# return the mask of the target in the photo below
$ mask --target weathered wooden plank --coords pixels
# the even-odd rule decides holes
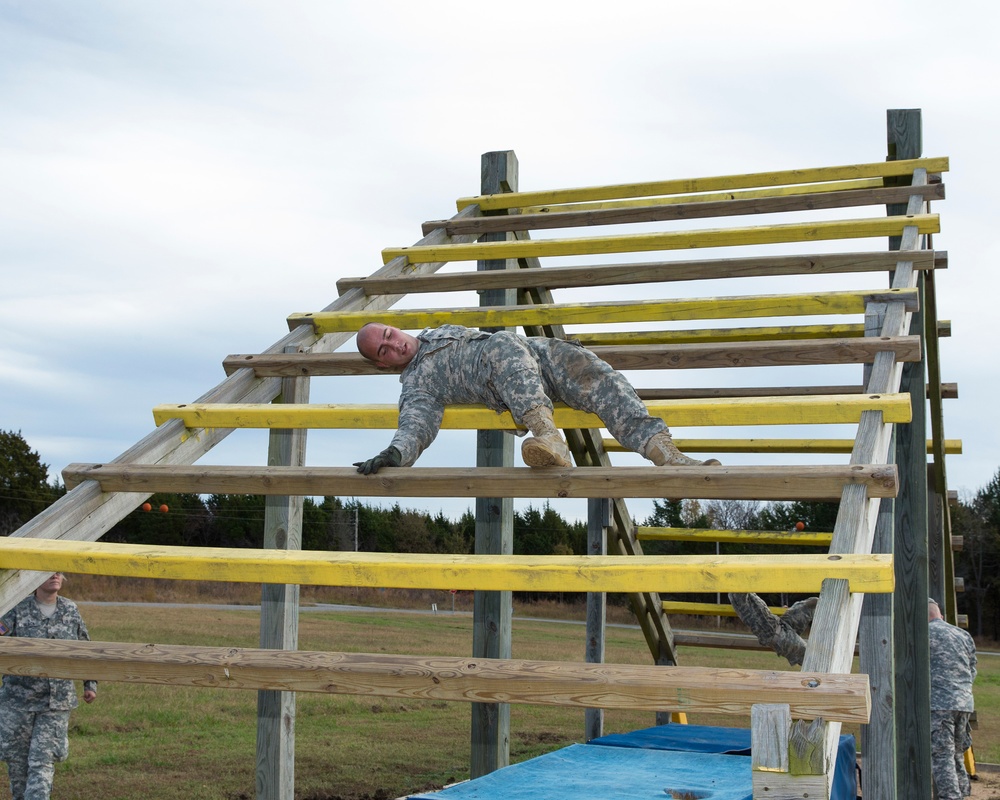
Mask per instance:
[[[590,348],[604,360],[617,369],[677,369],[865,363],[874,359],[875,352],[893,351],[899,361],[915,361],[920,359],[921,341],[919,336],[894,337],[750,342],[730,344],[701,343],[697,344],[624,344]],[[335,375],[381,374],[386,372],[358,354],[349,353],[333,354],[290,353],[269,355],[240,355],[228,357],[222,364],[228,373],[244,368],[253,368],[259,377],[278,375],[284,377]]]
[[[863,219],[821,221],[754,226],[667,232],[502,242],[487,242],[471,244],[433,245],[383,248],[382,253],[383,262],[387,263],[396,258],[406,258],[409,263],[471,261],[485,259],[601,255],[636,252],[824,241],[901,235],[904,226],[915,225],[923,235],[941,231],[937,214],[922,214],[911,217],[879,217]]]
[[[526,498],[653,497],[673,496],[706,499],[832,499],[838,497],[845,484],[865,486],[874,497],[895,496],[895,467],[891,465],[868,467],[857,465],[826,466],[808,465],[778,466],[668,467],[639,466],[531,469],[526,467],[500,468],[386,468],[374,475],[361,475],[352,467],[283,467],[183,465],[108,464],[71,464],[64,469],[63,478],[68,487],[86,481],[97,481],[106,491],[204,493],[323,496],[475,497],[484,495]]]
[[[304,551],[264,551],[232,548],[176,547],[0,538],[0,564],[3,568],[44,569],[77,573],[188,580],[308,584],[331,586],[559,592],[626,592],[650,590],[679,592],[816,591],[824,579],[841,578],[855,592],[891,592],[893,588],[892,556],[763,555],[759,556],[593,556],[446,555]]]
[[[759,787],[766,797],[768,791],[766,774],[758,776],[757,773],[785,773],[789,772],[788,737],[792,717],[789,705],[766,703],[761,702],[751,708],[752,757],[753,780],[756,792],[758,780],[766,784]]]
[[[645,406],[651,415],[663,418],[672,426],[782,425],[795,424],[855,424],[866,410],[881,410],[889,421],[908,421],[911,416],[909,395],[876,395],[706,398],[648,401]],[[397,429],[399,413],[395,405],[302,404],[297,406],[280,407],[264,404],[160,404],[153,409],[154,422],[159,425],[180,418],[188,428],[305,428],[328,429],[344,428]],[[497,413],[483,406],[447,406],[442,421],[442,429],[491,430],[514,430],[518,428],[510,412]],[[599,428],[603,425],[597,416],[557,404],[554,417],[557,426],[564,428]]]
[[[549,205],[556,203],[589,201],[633,197],[678,194],[820,182],[825,181],[908,175],[920,167],[930,172],[947,172],[949,168],[948,158],[922,158],[916,159],[745,174],[619,184],[546,191],[537,191],[461,198],[456,202],[459,210],[476,203],[483,211],[524,207],[528,205]]]
[[[287,319],[291,330],[299,326],[311,326],[317,334],[357,331],[368,322],[379,322],[403,329],[419,329],[447,324],[492,328],[533,325],[570,324],[600,324],[651,321],[746,318],[843,314],[864,314],[866,305],[873,302],[900,303],[908,310],[915,310],[920,303],[914,289],[842,291],[810,294],[789,294],[696,298],[678,298],[636,302],[578,303],[481,308],[475,307],[386,311],[381,313],[361,312],[304,312],[290,314]]]
[[[945,188],[943,182],[916,188],[904,186],[858,189],[835,192],[817,192],[801,195],[784,195],[760,198],[726,199],[711,200],[695,197],[683,203],[659,204],[580,210],[563,210],[500,216],[486,216],[463,221],[435,220],[423,223],[422,230],[425,234],[442,227],[449,235],[487,233],[632,224],[651,222],[832,209],[904,202],[916,191],[928,200],[945,198]]]
[[[549,267],[526,270],[509,270],[484,273],[467,271],[428,275],[419,274],[384,277],[378,275],[341,278],[336,282],[339,292],[360,289],[370,295],[401,293],[445,292],[493,289],[542,287],[550,289],[763,276],[840,274],[891,270],[898,260],[890,252],[851,252],[843,253],[754,257],[617,264],[601,264],[571,267]],[[947,267],[947,252],[919,250],[910,254],[917,269],[941,269]]]
[[[747,714],[752,704],[766,698],[789,704],[792,716],[809,719],[816,716],[860,723],[868,718],[867,680],[857,675],[809,675],[798,672],[611,664],[595,665],[579,662],[300,651],[293,652],[244,648],[10,638],[0,639],[0,669],[7,673],[152,684],[235,689],[269,689],[462,702],[504,702],[536,705]]]

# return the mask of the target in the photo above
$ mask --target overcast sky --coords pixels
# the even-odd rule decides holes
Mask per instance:
[[[940,317],[953,320],[954,338],[942,341],[943,379],[959,383],[960,399],[946,402],[946,435],[964,441],[964,455],[948,458],[950,488],[972,493],[991,479],[1000,461],[1000,434],[993,420],[997,370],[989,321],[995,317],[997,243],[992,158],[1000,119],[997,3],[872,0],[825,4],[790,2],[505,2],[258,1],[0,0],[0,429],[19,431],[56,476],[67,463],[109,461],[153,429],[152,406],[194,400],[222,380],[226,354],[257,352],[283,337],[289,312],[318,310],[336,298],[338,277],[369,274],[381,266],[381,248],[415,243],[422,221],[453,215],[456,198],[478,193],[480,153],[504,148],[516,151],[523,190],[881,161],[885,156],[885,109],[923,108],[925,155],[952,158],[937,247],[949,251],[950,268],[938,277]],[[314,435],[309,463],[344,465],[382,450],[390,433]],[[239,432],[205,459],[214,463],[265,463],[265,436]],[[323,402],[372,402],[348,385],[322,389],[316,380],[313,397]],[[439,441],[419,462],[425,466],[456,463],[453,448]],[[396,401],[393,379],[382,380],[383,403]],[[453,516],[472,504],[464,500],[444,507]]]

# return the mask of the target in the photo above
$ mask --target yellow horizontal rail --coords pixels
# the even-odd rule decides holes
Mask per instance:
[[[580,211],[594,211],[608,209],[622,209],[709,202],[732,201],[778,197],[788,197],[818,193],[831,193],[854,190],[875,189],[884,187],[884,180],[880,178],[868,178],[858,180],[796,185],[759,189],[709,193],[646,197],[627,199],[520,207],[521,214],[547,213],[553,214]]]
[[[693,542],[755,544],[799,546],[829,546],[832,539],[832,533],[826,532],[797,531],[731,530],[695,529],[668,527],[651,527],[641,526],[636,529],[637,538],[642,541],[680,541]]]
[[[500,591],[630,592],[653,591],[692,592],[817,592],[826,578],[846,579],[852,592],[890,593],[894,588],[892,557],[887,555],[815,555],[676,557],[633,556],[483,556],[265,550],[250,549],[152,546],[5,537],[0,540],[0,569],[22,569],[165,579],[358,587],[380,587]]]
[[[367,322],[378,322],[404,329],[416,330],[448,324],[476,327],[509,327],[551,324],[608,324],[650,321],[686,321],[690,320],[864,314],[868,302],[901,302],[908,311],[917,311],[919,304],[917,289],[901,289],[840,291],[803,294],[784,294],[665,299],[643,302],[579,303],[535,305],[398,310],[375,312],[305,312],[290,314],[287,319],[290,329],[311,323],[317,334],[357,331]]]
[[[386,248],[381,252],[385,264],[396,258],[405,257],[409,263],[423,263],[594,255],[702,248],[747,246],[794,242],[806,242],[878,237],[901,236],[905,227],[914,226],[921,235],[940,232],[939,217],[935,214],[916,215],[769,225],[638,234],[624,234],[566,239],[545,239]]]
[[[667,420],[670,426],[820,424],[849,424],[859,422],[863,410],[883,411],[885,422],[904,423],[911,420],[911,407],[908,393],[875,395],[836,395],[730,398],[698,398],[649,401],[645,403],[650,414]],[[400,420],[396,405],[270,404],[230,404],[188,403],[158,405],[153,410],[154,421],[158,426],[172,419],[181,419],[188,428],[353,429],[396,429]],[[472,430],[514,430],[518,428],[509,412],[499,414],[483,406],[447,406],[441,428]],[[600,428],[604,425],[597,416],[558,405],[555,412],[555,423],[562,428]]]
[[[894,177],[912,174],[917,168],[936,173],[949,171],[949,161],[945,156],[861,164],[696,178],[630,183],[577,188],[483,195],[457,199],[458,210],[477,203],[483,211],[497,210],[530,206],[605,200],[624,198],[695,193],[810,183],[839,180],[845,181],[881,177]]]
[[[765,438],[730,439],[722,438],[674,438],[675,443],[681,451],[697,453],[804,453],[851,454],[856,441],[852,439],[790,438],[785,439]],[[944,443],[944,453],[952,455],[962,454],[963,444],[961,439],[946,439]],[[626,448],[614,439],[604,438],[601,443],[607,452],[628,452]],[[926,440],[926,453],[933,453],[933,440]]]
[[[730,604],[710,603],[684,602],[663,601],[662,606],[665,613],[677,615],[712,616],[719,616],[734,617],[738,615],[735,610]],[[786,609],[782,607],[768,607],[772,614],[779,616],[783,614]]]

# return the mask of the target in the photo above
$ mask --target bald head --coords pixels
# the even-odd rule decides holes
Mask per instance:
[[[419,344],[417,338],[396,328],[382,323],[372,322],[364,325],[359,331],[356,337],[357,346],[361,355],[384,368],[401,368],[406,366],[416,354]]]

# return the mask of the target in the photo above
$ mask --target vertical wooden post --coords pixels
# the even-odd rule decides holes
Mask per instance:
[[[601,592],[588,592],[587,597],[585,662],[590,663],[604,663],[605,651],[606,607],[606,594]],[[607,554],[607,530],[611,523],[610,516],[610,500],[603,498],[590,498],[588,502],[588,511],[587,554],[593,556],[602,556]],[[585,742],[603,736],[604,710],[595,708],[587,708],[585,712]]]
[[[262,689],[258,694],[257,762],[256,781],[258,800],[294,800],[295,693]],[[260,634],[261,648],[296,650],[298,645],[299,585],[263,584],[262,589]],[[271,549],[300,550],[302,538],[303,497],[268,497],[265,504],[264,548]],[[305,466],[306,430],[272,430],[269,437],[268,466]],[[309,403],[309,378],[290,378],[282,380],[282,394],[275,402],[292,403]],[[296,352],[298,348],[289,346],[285,352]]]
[[[509,765],[510,706],[502,703],[473,703],[472,707],[470,775],[473,779]],[[473,655],[477,658],[511,658],[512,596],[510,591],[491,592],[476,591],[474,595],[473,630]],[[509,555],[513,553],[513,498],[476,498],[475,553]],[[513,150],[484,153],[481,160],[481,194],[518,191],[518,163]],[[498,431],[479,431],[477,435],[477,467],[511,467],[514,462],[513,437]],[[516,302],[516,290],[488,290],[480,293],[480,306],[511,305]],[[485,260],[477,262],[477,270],[507,269],[508,260]],[[506,241],[511,233],[485,234],[480,241]]]
[[[866,800],[896,800],[896,739],[894,714],[895,690],[892,603],[892,594],[865,594],[859,636],[860,672],[869,676],[872,706],[869,722],[861,727],[862,783]],[[894,511],[892,499],[883,499],[880,504],[872,553],[891,553],[893,545],[893,525]]]
[[[896,460],[899,470],[900,490],[895,502],[894,557],[896,588],[893,598],[896,696],[908,698],[906,702],[895,704],[897,752],[897,791],[899,797],[922,799],[931,797],[930,734],[930,692],[927,608],[928,586],[928,555],[925,361],[904,364],[900,391],[910,393],[913,412],[912,422],[896,427]],[[923,153],[920,109],[894,109],[887,112],[888,156],[890,160],[917,158]],[[923,320],[920,312],[913,314],[910,332],[920,336],[923,332]],[[892,249],[899,249],[897,240],[889,242]],[[898,209],[890,207],[889,214],[899,213]],[[922,291],[922,277],[917,287]]]

